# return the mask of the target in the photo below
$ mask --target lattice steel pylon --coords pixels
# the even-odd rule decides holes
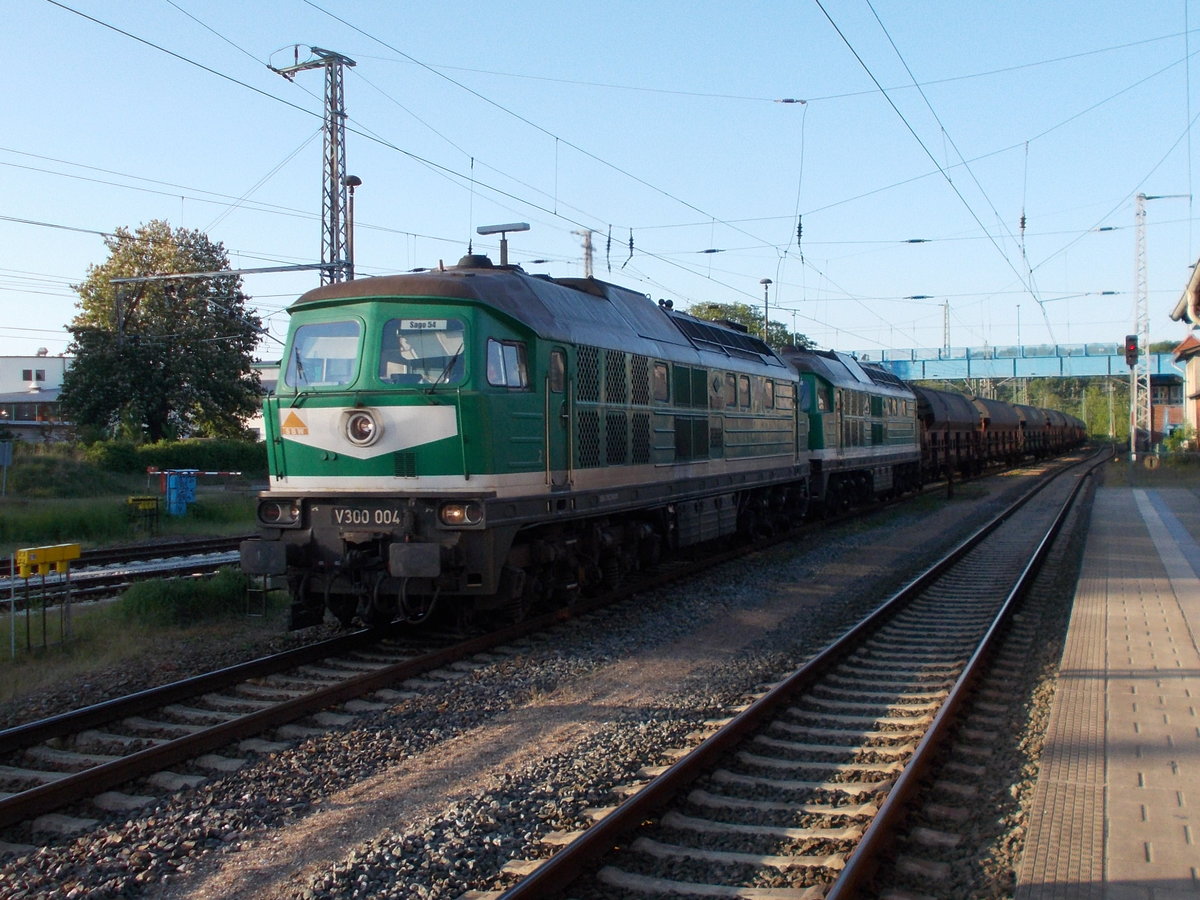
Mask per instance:
[[[325,93],[322,220],[323,224],[321,283],[328,284],[354,277],[349,251],[349,205],[346,173],[345,124],[346,115],[344,102],[343,69],[357,65],[355,61],[341,54],[311,46],[312,59],[274,70],[290,80],[296,72],[318,68],[325,68]]]
[[[1130,397],[1131,409],[1130,453],[1132,462],[1137,460],[1137,436],[1140,431],[1145,434],[1148,448],[1153,438],[1153,425],[1150,380],[1149,325],[1145,226],[1146,214],[1145,205],[1148,200],[1180,198],[1190,199],[1191,194],[1159,195],[1148,195],[1140,192],[1135,199],[1135,302],[1133,332],[1138,338],[1138,354],[1136,363],[1131,369]]]
[[[1135,365],[1131,367],[1130,388],[1131,417],[1130,450],[1132,462],[1137,460],[1137,434],[1143,430],[1149,442],[1152,425],[1149,374],[1149,333],[1148,290],[1145,239],[1145,206],[1148,196],[1141,192],[1136,196],[1135,211],[1135,300],[1133,330],[1138,340],[1138,354]]]

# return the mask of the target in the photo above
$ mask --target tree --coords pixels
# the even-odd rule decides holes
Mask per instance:
[[[746,327],[749,332],[758,337],[762,337],[763,313],[761,309],[742,302],[728,303],[705,302],[692,305],[688,310],[689,314],[704,320],[718,322],[723,321],[732,322]],[[788,329],[784,323],[771,320],[768,324],[767,344],[773,348],[779,349],[789,345],[805,348],[814,347],[815,343],[809,340],[805,335],[794,333]]]
[[[167,222],[155,219],[132,233],[123,228],[104,240],[111,254],[105,263],[89,267],[85,282],[73,287],[80,296],[79,311],[69,327],[73,340],[69,350],[76,362],[65,372],[60,400],[64,411],[76,424],[138,441],[192,435],[230,437],[243,434],[243,421],[258,408],[260,384],[251,362],[262,320],[244,308],[246,299],[237,276],[160,280],[113,285],[112,279],[168,274],[224,271],[229,268],[227,251],[198,230],[171,229]]]

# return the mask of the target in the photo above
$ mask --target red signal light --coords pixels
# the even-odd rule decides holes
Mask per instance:
[[[1138,339],[1138,335],[1127,335],[1124,344],[1125,360],[1128,366],[1132,367],[1136,366],[1139,354]]]

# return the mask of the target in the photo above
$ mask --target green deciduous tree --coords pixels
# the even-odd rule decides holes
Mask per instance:
[[[762,308],[739,302],[730,303],[704,302],[691,305],[686,311],[691,315],[704,320],[717,322],[724,321],[732,322],[744,326],[751,334],[762,338],[763,312]],[[790,345],[805,348],[816,346],[805,335],[791,332],[784,323],[772,320],[768,322],[767,344],[777,350]]]
[[[89,426],[106,434],[153,441],[188,435],[231,437],[242,435],[244,419],[258,409],[260,380],[252,368],[253,353],[262,321],[247,309],[238,276],[160,280],[113,285],[111,280],[177,273],[208,273],[229,269],[225,248],[197,230],[173,229],[164,221],[154,220],[132,232],[122,228],[105,240],[111,255],[103,264],[90,266],[85,282],[74,287],[80,296],[79,311],[69,328],[74,339],[69,350],[76,360],[65,374],[60,398],[65,414],[79,426]]]

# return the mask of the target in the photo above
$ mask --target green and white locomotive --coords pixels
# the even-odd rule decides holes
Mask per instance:
[[[263,406],[271,483],[258,502],[259,537],[241,545],[242,569],[253,576],[287,576],[294,628],[320,622],[328,611],[343,623],[421,622],[441,609],[464,621],[483,610],[518,618],[531,608],[570,603],[580,592],[597,591],[683,547],[790,526],[813,508],[829,513],[914,489],[945,470],[939,434],[979,449],[997,414],[972,418],[926,402],[895,375],[842,353],[788,348],[779,355],[741,326],[699,320],[636,292],[591,278],[549,278],[468,254],[453,268],[330,284],[301,296],[293,305],[278,389]],[[1026,414],[1018,457],[1044,447],[1057,453],[1083,440],[1083,423],[1057,412],[1035,419]],[[982,452],[966,460],[974,470],[1012,457]]]
[[[681,547],[782,525],[803,517],[809,500],[808,417],[797,409],[800,378],[777,354],[745,330],[696,319],[630,290],[592,279],[550,279],[469,255],[452,268],[331,284],[305,294],[293,304],[278,388],[264,406],[271,484],[258,503],[259,537],[242,545],[242,566],[249,575],[286,576],[293,601],[293,627],[319,622],[327,610],[343,622],[423,621],[441,607],[466,618],[481,609],[519,616],[532,606],[570,602],[576,593],[616,584],[625,574]]]

